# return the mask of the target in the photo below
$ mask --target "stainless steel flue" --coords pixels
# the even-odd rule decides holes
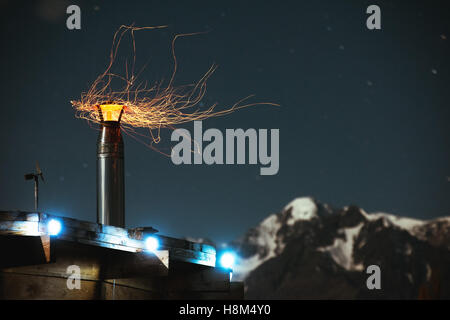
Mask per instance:
[[[97,143],[97,223],[121,227],[125,227],[124,196],[124,147],[120,127],[120,120],[123,110],[121,110],[116,120],[111,120],[110,116],[104,118],[101,107],[99,105],[100,123],[100,131]]]

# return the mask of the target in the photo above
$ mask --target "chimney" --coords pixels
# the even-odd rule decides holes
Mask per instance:
[[[125,227],[124,196],[124,151],[123,141],[120,128],[120,120],[125,106],[110,103],[98,106],[100,121],[100,131],[97,143],[97,222],[100,224],[110,225],[120,227]]]

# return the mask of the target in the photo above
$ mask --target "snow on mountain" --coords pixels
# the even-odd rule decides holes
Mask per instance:
[[[253,270],[266,261],[280,254],[284,248],[284,244],[281,238],[277,236],[278,232],[283,225],[283,220],[287,226],[293,226],[297,221],[304,220],[309,220],[317,217],[317,207],[313,199],[306,197],[295,199],[287,205],[286,205],[281,214],[272,214],[262,221],[257,227],[253,229],[252,233],[246,241],[259,248],[264,249],[247,258],[239,258],[234,269],[234,278],[238,280],[243,280]]]
[[[317,206],[311,198],[307,197],[297,198],[284,207],[283,211],[286,212],[291,208],[291,215],[289,219],[288,219],[286,223],[291,226],[298,220],[309,220],[313,218],[317,217]]]
[[[311,198],[296,198],[277,213],[269,216],[230,245],[238,255],[233,271],[233,279],[245,281],[246,294],[249,299],[324,299],[382,298],[391,299],[408,299],[420,297],[450,297],[450,232],[450,217],[439,218],[432,220],[423,220],[401,217],[386,213],[368,213],[356,206],[337,208],[318,202]],[[383,291],[368,290],[366,284],[367,275],[364,269],[373,264],[378,265],[383,271]]]
[[[397,216],[386,213],[373,213],[367,214],[364,210],[360,209],[362,213],[368,221],[375,221],[379,219],[382,219],[385,226],[391,225],[407,231],[413,236],[421,240],[426,241],[438,242],[439,243],[447,242],[447,246],[450,250],[450,217],[442,217],[430,220],[423,220]]]
[[[328,244],[317,246],[316,251],[328,253],[335,263],[348,271],[363,271],[363,264],[354,262],[354,251],[362,248],[366,243],[365,237],[360,237],[357,248],[355,248],[356,239],[360,236],[361,230],[369,223],[375,223],[376,227],[375,231],[380,231],[384,228],[392,227],[408,231],[414,237],[421,239],[426,237],[425,232],[433,228],[438,230],[440,222],[448,226],[450,221],[449,217],[427,221],[416,219],[396,216],[391,214],[378,212],[374,213],[368,213],[357,207],[350,208],[346,207],[340,210],[334,211],[330,206],[318,204],[311,197],[303,197],[295,199],[285,206],[281,212],[269,216],[235,243],[236,247],[244,248],[246,252],[237,261],[234,271],[234,279],[243,280],[254,270],[267,261],[282,254],[285,248],[287,239],[290,235],[298,233],[298,224],[313,223],[315,219],[320,219],[329,214],[338,214],[337,219],[356,219],[352,224],[342,226],[334,231],[335,236],[329,240]],[[404,251],[406,255],[411,255],[412,250],[411,246],[406,245]],[[309,226],[300,230],[309,230]],[[319,205],[322,211],[319,215]]]
[[[339,229],[338,233],[343,235],[344,239],[340,238],[336,238],[331,246],[324,247],[320,247],[316,250],[323,252],[328,252],[336,263],[341,266],[345,269],[351,271],[362,271],[364,267],[361,263],[357,264],[354,263],[353,254],[355,239],[359,235],[360,231],[364,224],[361,223],[354,227]]]
[[[233,271],[235,279],[244,279],[251,271],[255,269],[264,262],[273,257],[276,256],[276,251],[278,246],[277,239],[277,233],[281,226],[280,222],[276,214],[272,214],[262,221],[259,226],[255,230],[255,235],[251,237],[247,240],[259,247],[265,248],[264,253],[256,254],[246,259],[238,259],[237,264]]]
[[[417,219],[402,217],[386,213],[372,213],[368,214],[363,210],[360,211],[365,217],[368,221],[374,221],[381,218],[385,220],[388,224],[394,225],[411,233],[413,233],[415,228],[422,226],[427,222]]]

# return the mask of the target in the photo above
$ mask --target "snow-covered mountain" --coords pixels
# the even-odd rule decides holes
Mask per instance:
[[[237,263],[234,269],[233,279],[245,280],[247,298],[285,298],[289,299],[304,298],[394,298],[443,297],[450,298],[450,216],[428,221],[406,218],[384,213],[368,213],[355,206],[336,209],[318,202],[311,198],[297,198],[290,203],[279,213],[270,215],[257,226],[251,229],[242,237],[230,244],[238,253]],[[369,276],[366,272],[367,266],[374,264],[380,266],[382,286],[381,290],[368,290],[365,281]]]

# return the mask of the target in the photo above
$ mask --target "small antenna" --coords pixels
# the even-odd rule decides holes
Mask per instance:
[[[38,209],[38,198],[39,180],[39,176],[41,179],[43,183],[44,181],[44,179],[42,171],[39,165],[38,161],[36,161],[36,172],[34,173],[29,173],[24,175],[25,180],[34,180],[34,186],[35,206],[35,210],[37,213]]]

